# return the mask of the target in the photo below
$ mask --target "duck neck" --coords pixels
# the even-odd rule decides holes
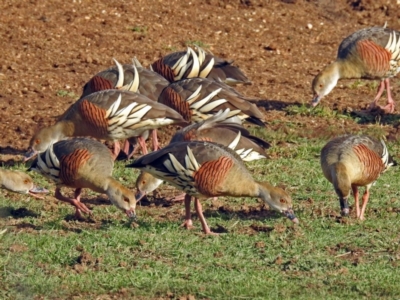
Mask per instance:
[[[74,123],[70,121],[63,120],[56,123],[56,124],[52,126],[54,128],[54,132],[55,132],[57,136],[57,140],[60,140],[66,137],[70,137],[78,135],[75,133],[76,129]]]
[[[336,163],[332,169],[332,173],[331,174],[334,187],[336,191],[336,192],[340,198],[348,198],[350,194],[351,188],[351,182],[349,174],[345,164],[339,162],[337,163]]]
[[[359,78],[364,75],[364,72],[362,68],[362,64],[355,59],[349,58],[345,60],[341,59],[337,59],[334,63],[330,64],[335,68],[336,68],[339,76],[339,78],[346,79],[355,79]]]
[[[273,186],[266,182],[257,182],[258,186],[258,197],[262,199],[265,202],[270,205],[272,204],[271,191],[274,187]]]

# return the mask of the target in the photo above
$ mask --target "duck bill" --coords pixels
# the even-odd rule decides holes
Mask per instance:
[[[146,193],[139,190],[138,190],[136,194],[135,195],[136,202],[139,202],[146,194]]]
[[[128,210],[125,211],[125,212],[127,216],[131,219],[134,219],[134,221],[137,217],[135,211],[132,209]]]
[[[37,155],[37,151],[33,149],[29,149],[31,150],[27,150],[29,151],[25,153],[24,158],[24,162],[25,162],[33,158]]]
[[[297,224],[299,223],[299,221],[295,215],[292,209],[288,209],[288,210],[283,212],[284,215],[293,222]]]
[[[313,99],[312,100],[311,104],[313,108],[314,107],[317,106],[321,99],[321,97],[317,94],[315,94]]]
[[[41,187],[34,186],[33,188],[29,190],[31,193],[38,194],[45,194],[49,192],[50,191],[46,189]]]

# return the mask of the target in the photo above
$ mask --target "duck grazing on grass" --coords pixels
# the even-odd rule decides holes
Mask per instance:
[[[26,155],[26,160],[38,153],[45,151],[51,144],[67,137],[88,136],[96,138],[115,142],[114,155],[116,158],[120,150],[120,147],[117,141],[132,137],[138,136],[143,149],[146,149],[145,140],[139,138],[143,132],[150,129],[158,128],[165,125],[176,124],[183,124],[187,123],[178,112],[162,104],[153,101],[142,95],[128,91],[106,90],[91,94],[77,101],[65,112],[60,120],[53,126],[43,128],[36,132],[30,141],[30,151]]]
[[[0,169],[0,187],[16,193],[27,194],[39,199],[44,199],[39,194],[48,193],[48,190],[36,186],[33,181],[31,177],[27,174],[21,171],[16,170],[12,170]]]
[[[130,217],[135,216],[136,201],[134,193],[120,183],[111,176],[112,174],[114,162],[110,152],[106,146],[95,140],[87,138],[77,138],[60,141],[52,145],[44,152],[39,154],[32,163],[31,169],[56,182],[55,197],[59,200],[63,201],[75,206],[75,218],[81,218],[81,212],[91,214],[91,212],[87,206],[80,201],[80,195],[83,188],[88,188],[99,193],[105,193],[113,204],[124,212]],[[61,194],[61,187],[65,186],[75,189],[74,198],[69,198]]]
[[[137,168],[171,184],[185,192],[185,209],[186,213],[184,225],[187,229],[192,227],[190,208],[191,196],[195,197],[194,201],[196,210],[205,234],[213,234],[204,217],[200,200],[205,198],[222,196],[243,197],[259,197],[274,209],[282,213],[295,223],[299,222],[292,211],[292,199],[285,191],[266,182],[256,182],[238,155],[231,149],[214,143],[195,141],[173,143],[158,151],[142,156],[126,167]]]
[[[379,79],[381,82],[376,95],[373,101],[370,105],[370,109],[376,107],[377,103],[386,88],[388,104],[381,108],[386,112],[393,113],[395,106],[394,100],[391,95],[389,79],[397,74],[400,70],[400,32],[382,27],[373,27],[360,30],[352,34],[343,40],[339,47],[336,60],[331,64],[325,67],[314,79],[312,83],[312,88],[314,95],[311,105],[316,106],[322,98],[330,92],[336,86],[338,79]]]
[[[228,117],[230,110],[226,109],[225,111],[221,111],[212,117],[199,123],[195,123],[186,127],[175,133],[170,142],[171,143],[187,141],[203,141],[214,142],[228,147],[236,152],[243,161],[251,161],[266,158],[266,152],[264,151],[270,147],[269,143],[257,137],[251,135],[245,128],[238,124],[234,123],[225,123],[227,117]],[[145,172],[141,172],[136,180],[137,196],[138,202],[141,197],[154,191],[163,181]],[[174,201],[180,201],[185,199],[181,196],[173,197]]]
[[[370,189],[372,185],[384,171],[395,163],[392,159],[384,142],[365,135],[345,135],[331,140],[324,146],[321,152],[321,165],[324,175],[333,185],[336,192],[339,197],[342,215],[347,216],[349,213],[348,199],[352,190],[355,200],[356,214],[357,218],[363,220],[367,203],[369,199]],[[359,204],[359,196],[358,187],[365,186],[365,192],[362,197],[362,205],[361,210]]]

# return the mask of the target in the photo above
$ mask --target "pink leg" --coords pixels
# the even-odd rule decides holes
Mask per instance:
[[[130,142],[127,140],[125,140],[124,143],[122,150],[126,155],[128,158],[130,154],[129,150],[130,148]]]
[[[128,138],[127,140],[129,144],[130,146],[130,144],[134,144],[134,147],[131,153],[126,152],[127,154],[127,158],[130,159],[132,158],[134,154],[138,153],[138,152],[140,145],[137,140],[137,137],[131,137],[133,138]],[[128,150],[129,152],[129,147]]]
[[[364,195],[363,193],[362,202],[363,202],[362,205],[361,212],[359,216],[360,221],[361,220],[364,220],[364,215],[366,207],[369,197],[369,186],[367,186]]]
[[[201,223],[202,227],[204,233],[208,235],[218,235],[218,234],[211,231],[206,221],[202,211],[202,206],[199,199],[197,198],[195,198],[195,208]]]
[[[382,95],[384,90],[385,90],[385,84],[384,80],[382,81],[381,81],[379,86],[378,89],[377,93],[373,101],[370,105],[371,108],[373,108],[377,106],[377,103]]]
[[[352,189],[355,201],[356,213],[357,218],[359,218],[360,214],[359,200],[359,196],[358,187],[354,185],[352,185]]]
[[[138,138],[138,142],[140,145],[142,149],[142,153],[143,155],[148,154],[147,148],[145,140],[142,136],[139,136]]]
[[[86,206],[86,205],[80,202],[80,194],[82,189],[80,188],[76,189],[75,192],[75,199],[73,199],[66,197],[61,194],[61,188],[57,187],[55,191],[55,197],[59,200],[69,203],[74,206],[75,206],[76,210],[75,213],[75,217],[79,218],[83,217],[81,215],[81,211],[88,214],[91,214],[91,212]]]
[[[394,112],[395,104],[395,103],[392,97],[391,92],[390,86],[390,82],[389,78],[388,78],[384,80],[386,86],[387,96],[388,102],[387,100],[387,105],[384,107],[383,108],[385,112],[392,113]]]
[[[380,107],[382,109],[386,112],[391,113],[393,113],[395,106],[394,100],[393,99],[391,95],[390,85],[390,81],[389,78],[385,78],[387,79],[382,80],[378,88],[378,90],[373,102],[370,105],[370,109],[372,109],[376,107]],[[387,95],[388,103],[386,106],[382,107],[378,105],[377,104],[385,89],[386,89]]]
[[[114,144],[114,148],[112,152],[113,159],[114,159],[115,161],[118,156],[121,150],[121,148],[119,142],[120,141],[115,141]]]
[[[160,149],[158,141],[157,132],[157,130],[155,129],[153,129],[152,132],[153,149],[153,151],[158,151],[156,150]]]
[[[186,194],[185,197],[184,202],[185,200],[185,222],[180,226],[187,228],[185,229],[190,229],[193,227],[193,223],[191,217],[190,207],[191,199],[192,198],[190,195]]]

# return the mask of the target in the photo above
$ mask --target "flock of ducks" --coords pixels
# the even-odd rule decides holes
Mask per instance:
[[[242,71],[230,62],[207,53],[199,47],[194,50],[188,46],[187,51],[174,52],[157,60],[147,70],[135,58],[132,63],[122,65],[115,60],[116,65],[95,75],[84,85],[81,97],[64,112],[54,125],[40,129],[31,138],[25,160],[33,160],[30,167],[56,183],[55,197],[74,206],[76,218],[82,218],[82,213],[91,215],[91,210],[79,199],[83,188],[106,194],[114,205],[131,217],[136,217],[136,203],[145,195],[153,191],[164,181],[183,191],[181,198],[185,204],[185,220],[183,226],[190,229],[193,225],[190,206],[192,199],[205,234],[213,234],[204,217],[200,200],[211,197],[227,196],[238,197],[258,197],[295,223],[299,222],[293,211],[292,199],[287,192],[266,182],[256,182],[244,162],[265,158],[269,143],[251,134],[244,126],[248,122],[265,128],[264,118],[257,106],[233,87],[237,84],[250,84],[249,80]],[[313,107],[333,89],[339,79],[344,78],[381,79],[381,84],[371,107],[376,107],[383,90],[387,90],[388,104],[381,108],[387,112],[394,112],[394,102],[390,93],[389,78],[397,74],[400,69],[400,33],[383,27],[374,27],[357,31],[345,39],[339,47],[337,59],[320,72],[312,82],[314,97],[312,101]],[[339,198],[342,215],[349,215],[349,197],[353,191],[357,218],[363,219],[369,196],[369,190],[374,181],[394,163],[383,141],[371,137],[350,134],[332,139],[321,150],[321,167],[326,178],[332,183]],[[26,193],[38,197],[47,190],[36,187],[27,173],[0,169],[0,186],[15,192]],[[112,177],[114,161],[122,150],[130,159],[141,148],[142,155],[125,167],[142,170],[136,181],[136,194]],[[175,133],[168,145],[161,149],[157,137],[157,129],[167,125],[176,125],[182,128]],[[70,198],[63,195],[60,189],[64,186],[75,189],[74,197]],[[360,210],[358,187],[366,186]],[[152,152],[148,153],[146,140],[152,136]],[[110,141],[114,145],[112,151],[100,141]]]

